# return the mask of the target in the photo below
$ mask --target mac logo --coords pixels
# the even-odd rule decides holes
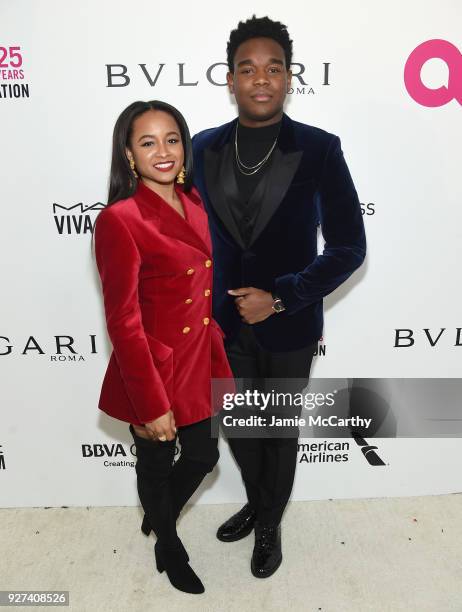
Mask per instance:
[[[104,203],[97,202],[92,205],[86,206],[82,202],[69,206],[61,205],[57,203],[53,203],[53,214],[57,230],[60,235],[67,234],[81,234],[92,233],[94,228],[94,220],[91,218],[90,213],[96,213],[105,208]]]

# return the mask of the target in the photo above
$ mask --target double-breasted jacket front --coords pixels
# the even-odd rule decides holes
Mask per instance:
[[[232,373],[224,351],[222,330],[212,318],[212,289],[213,267],[208,221],[198,193],[193,190],[187,194],[176,184],[175,189],[182,202],[185,218],[140,181],[134,196],[114,203],[99,213],[95,228],[95,254],[102,285],[107,328],[113,348],[101,389],[99,408],[114,417],[135,424],[146,424],[172,409],[177,426],[187,425],[210,417],[213,412],[211,394],[211,378],[232,378]]]

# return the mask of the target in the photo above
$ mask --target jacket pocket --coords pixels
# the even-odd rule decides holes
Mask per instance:
[[[173,348],[167,345],[150,335],[146,333],[146,336],[153,362],[162,380],[168,398],[171,403],[173,399],[174,387]]]
[[[152,356],[155,361],[161,363],[167,360],[173,353],[173,348],[163,343],[146,332],[146,336],[150,350]]]

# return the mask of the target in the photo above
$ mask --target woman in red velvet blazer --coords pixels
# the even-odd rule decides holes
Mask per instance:
[[[197,191],[191,190],[192,158],[189,132],[183,117],[175,108],[160,102],[135,102],[123,111],[115,126],[108,207],[100,213],[95,226],[95,248],[97,264],[101,279],[107,327],[113,350],[102,386],[99,407],[114,418],[129,422],[137,451],[137,481],[140,500],[145,512],[142,529],[148,535],[152,528],[157,537],[155,552],[159,572],[165,568],[172,584],[183,591],[202,592],[204,587],[189,565],[187,554],[176,533],[176,520],[183,506],[218,459],[217,438],[211,436],[212,405],[211,378],[233,378],[223,345],[223,333],[211,315],[213,263],[207,218]],[[172,467],[177,431],[181,445],[181,458]]]

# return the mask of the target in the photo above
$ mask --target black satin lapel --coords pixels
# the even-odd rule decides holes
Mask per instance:
[[[228,200],[233,199],[239,196],[231,158],[232,148],[230,144],[227,144],[218,152],[208,149],[204,149],[204,169],[207,192],[212,205],[215,211],[225,227],[234,239],[236,243],[245,248],[240,232],[229,207]]]
[[[233,201],[235,202],[240,200],[240,194],[234,170],[234,143],[229,143],[224,147],[220,167],[220,176],[221,182],[229,208],[229,202]]]
[[[278,147],[273,151],[273,157],[270,170],[267,174],[267,180],[261,182],[265,186],[263,196],[258,193],[260,185],[256,188],[255,197],[261,198],[262,202],[259,215],[255,224],[250,243],[251,245],[257,239],[272,217],[281,203],[292,181],[301,159],[303,152],[298,151],[287,153],[282,153]]]

